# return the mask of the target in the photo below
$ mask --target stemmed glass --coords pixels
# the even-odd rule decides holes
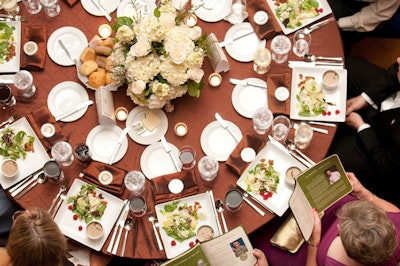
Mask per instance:
[[[246,0],[233,0],[232,3],[231,12],[226,18],[230,23],[235,24],[241,23],[248,17],[248,13],[246,11]]]
[[[58,3],[60,1],[58,0],[40,0],[41,5],[44,7],[46,14],[50,17],[54,17],[58,15],[59,15],[61,9]]]
[[[8,15],[13,16],[17,15],[19,13],[20,9],[17,3],[17,0],[1,0],[1,4],[2,8],[6,11]]]

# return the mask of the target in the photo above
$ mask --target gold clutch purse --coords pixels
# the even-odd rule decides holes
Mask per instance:
[[[271,244],[277,247],[288,251],[292,253],[296,253],[301,246],[305,241],[295,219],[292,213],[290,213],[283,223],[276,232],[270,240]]]

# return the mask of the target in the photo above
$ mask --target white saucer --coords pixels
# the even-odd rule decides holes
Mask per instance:
[[[102,12],[93,4],[91,0],[81,0],[81,3],[84,9],[90,14],[96,16],[104,16]],[[119,4],[119,1],[113,0],[93,0],[95,1],[99,1],[99,2],[101,5],[109,14],[115,11],[117,8]]]

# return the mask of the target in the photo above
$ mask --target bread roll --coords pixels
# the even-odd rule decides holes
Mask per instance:
[[[98,46],[94,48],[95,52],[99,55],[103,55],[107,56],[111,55],[112,51],[112,49],[108,47],[104,46]]]
[[[97,43],[101,46],[105,46],[111,48],[113,48],[115,43],[114,42],[111,38],[109,39],[101,40]]]
[[[88,75],[97,70],[98,66],[97,62],[93,60],[88,60],[81,65],[79,69],[80,74],[88,76]]]
[[[105,68],[106,66],[106,61],[107,57],[102,55],[96,55],[95,58],[95,60],[100,68]]]
[[[96,54],[95,50],[92,48],[88,47],[87,46],[81,54],[80,58],[81,62],[85,62],[91,60],[95,60]]]
[[[111,71],[113,67],[112,57],[110,56],[109,55],[106,59],[105,69],[109,72],[111,72]]]
[[[113,80],[110,72],[107,72],[106,75],[106,85],[114,82],[114,80]]]
[[[90,86],[94,88],[98,88],[105,85],[106,83],[106,74],[102,72],[95,71],[89,75],[89,83],[88,81],[89,86]]]

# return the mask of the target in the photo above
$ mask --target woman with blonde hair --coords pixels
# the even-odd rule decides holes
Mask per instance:
[[[66,254],[67,246],[66,239],[61,232],[49,213],[38,208],[36,208],[29,210],[21,211],[14,221],[10,233],[8,242],[5,250],[0,249],[0,266],[26,266],[30,265],[53,266],[62,265]]]

